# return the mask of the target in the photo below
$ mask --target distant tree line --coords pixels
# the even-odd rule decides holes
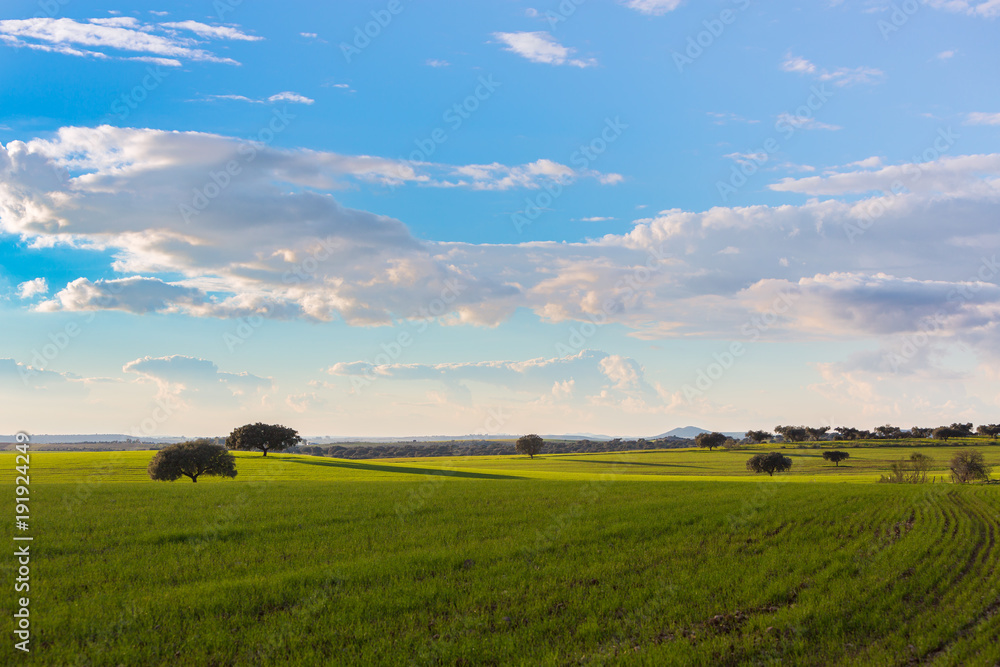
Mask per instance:
[[[747,432],[744,440],[754,444],[768,442],[780,437],[785,442],[845,441],[878,440],[922,439],[931,438],[946,441],[951,438],[965,438],[977,436],[989,437],[995,440],[1000,436],[1000,424],[986,424],[978,426],[974,432],[972,423],[954,423],[934,428],[913,426],[905,430],[900,427],[889,424],[879,426],[872,430],[867,430],[844,426],[836,427],[818,427],[779,425],[775,427],[774,432],[752,430]]]
[[[458,440],[446,442],[377,444],[373,445],[307,445],[289,448],[286,452],[346,459],[366,459],[391,458],[518,455],[515,443],[510,441],[472,440]],[[545,441],[544,454],[597,453],[654,449],[684,448],[693,446],[693,440],[672,437],[660,439],[593,441],[588,439],[566,442]]]

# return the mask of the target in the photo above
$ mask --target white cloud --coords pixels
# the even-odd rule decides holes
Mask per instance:
[[[208,391],[224,386],[232,394],[238,396],[257,393],[271,388],[273,381],[247,373],[234,373],[222,372],[214,362],[188,356],[174,355],[166,357],[146,357],[126,363],[121,370],[126,373],[135,373],[160,385],[162,393],[173,393]]]
[[[966,124],[973,125],[1000,125],[1000,113],[973,112],[966,115]]]
[[[286,91],[269,96],[270,97],[263,99],[257,99],[235,94],[207,95],[203,98],[203,101],[223,100],[228,101],[236,101],[255,104],[272,104],[281,102],[305,104],[310,105],[314,103],[314,100],[305,96],[295,93]]]
[[[498,39],[506,45],[506,50],[521,56],[532,62],[556,65],[567,65],[584,68],[598,64],[595,59],[582,60],[570,57],[575,53],[575,49],[563,46],[556,41],[548,32],[543,31],[531,32],[494,33],[494,37]]]
[[[20,283],[17,289],[18,296],[22,299],[31,299],[39,295],[43,295],[48,293],[49,287],[46,278],[40,277],[32,280]]]
[[[952,58],[956,55],[956,51],[952,50],[944,50],[946,51],[939,52],[936,56],[937,59],[942,60],[948,60]]]
[[[995,18],[1000,16],[1000,0],[926,0],[927,4],[932,7],[958,13],[963,13],[972,16],[986,18]]]
[[[80,57],[149,61],[163,65],[179,66],[182,60],[238,64],[234,59],[219,56],[198,46],[201,42],[194,38],[178,34],[178,30],[192,31],[200,38],[256,41],[262,38],[245,34],[234,28],[222,26],[212,26],[192,21],[162,24],[144,24],[131,17],[113,17],[82,22],[67,18],[43,18],[0,20],[0,41],[10,46],[58,53]],[[142,55],[124,55],[129,53]]]
[[[791,114],[786,112],[779,115],[776,121],[776,126],[780,127],[785,126],[791,127],[796,129],[813,130],[835,131],[842,130],[841,126],[826,123],[819,121],[814,116],[800,116],[796,114]]]
[[[621,0],[622,4],[627,7],[648,15],[662,15],[678,8],[685,0]]]
[[[451,65],[448,61],[437,59],[429,59],[426,61],[426,65],[436,68],[447,67]]]
[[[789,330],[819,337],[879,336],[913,323],[889,309],[889,294],[919,313],[917,294],[923,294],[935,308],[943,291],[976,283],[980,260],[1000,247],[995,214],[1000,195],[1000,155],[947,156],[917,165],[885,165],[871,157],[818,176],[784,179],[771,189],[832,198],[795,205],[719,207],[700,212],[669,210],[635,221],[630,232],[577,243],[470,244],[418,240],[400,220],[340,206],[333,192],[350,184],[411,183],[427,187],[530,188],[584,176],[547,159],[519,166],[406,164],[383,158],[276,149],[213,135],[104,127],[63,129],[52,138],[10,143],[0,151],[0,223],[5,233],[23,236],[31,243],[97,248],[115,255],[113,269],[130,276],[111,281],[79,278],[36,307],[42,310],[116,309],[134,313],[175,312],[204,317],[235,317],[258,313],[273,318],[340,319],[357,326],[437,315],[442,325],[495,325],[522,308],[549,322],[598,320],[616,322],[643,339],[698,335],[734,336],[778,287],[800,291],[818,306],[810,321],[831,321],[837,326],[808,328],[790,316],[761,335],[778,338]],[[235,159],[242,169],[186,222],[179,208],[207,183],[206,174]],[[971,302],[950,321],[965,327],[992,305]],[[551,378],[539,385],[543,394],[568,377]],[[846,295],[858,303],[857,316],[846,316]],[[976,327],[981,345],[988,349],[988,330]],[[240,152],[253,146],[253,161]],[[891,195],[897,180],[907,187]]]
[[[629,396],[655,398],[656,392],[645,378],[643,368],[633,359],[588,349],[569,356],[550,358],[538,358],[525,361],[492,361],[428,364],[402,364],[394,363],[378,365],[363,361],[341,362],[330,367],[327,373],[339,377],[354,378],[352,385],[387,381],[438,382],[454,400],[469,401],[473,385],[486,385],[503,388],[534,397],[549,393],[558,398],[566,397],[576,391],[595,396],[607,391],[618,397]]]
[[[866,163],[864,170],[833,173],[796,179],[786,178],[770,186],[774,191],[795,192],[812,195],[840,195],[879,192],[892,192],[902,186],[909,191],[954,196],[979,196],[996,197],[1000,188],[1000,154],[979,155],[946,156],[932,162],[882,166],[878,168],[878,163]]]
[[[263,39],[262,37],[246,34],[239,30],[228,26],[213,26],[190,20],[180,22],[171,22],[159,24],[161,27],[182,30],[188,30],[202,37],[213,39],[223,39],[241,41],[259,41]]]
[[[708,112],[706,114],[715,119],[714,124],[723,125],[731,122],[753,124],[759,123],[759,121],[745,118],[737,114],[730,112]]]
[[[841,67],[834,70],[821,69],[805,58],[788,54],[782,63],[781,67],[783,71],[813,76],[820,81],[829,82],[834,85],[842,87],[858,84],[867,84],[872,85],[881,83],[885,78],[884,72],[876,68],[861,66],[854,68]]]
[[[817,68],[814,64],[802,57],[789,54],[781,66],[783,71],[804,74],[812,74],[816,72]]]
[[[279,102],[286,102],[310,105],[314,103],[314,100],[300,94],[288,91],[284,91],[271,96],[267,98],[267,101],[272,103]]]

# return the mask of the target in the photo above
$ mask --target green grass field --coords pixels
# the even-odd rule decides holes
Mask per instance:
[[[574,664],[878,664],[996,665],[1000,660],[999,486],[944,484],[952,446],[919,448],[935,458],[935,485],[873,484],[892,461],[907,457],[912,448],[850,448],[852,458],[835,468],[814,449],[779,449],[794,461],[791,473],[772,477],[747,474],[743,463],[753,452],[671,450],[558,456],[350,461],[302,456],[237,454],[237,479],[152,483],[144,472],[152,452],[31,454],[32,654],[15,656],[10,638],[4,662],[54,665],[267,664],[561,665]],[[0,479],[14,489],[14,455],[3,453]],[[9,586],[0,606],[10,630],[16,595]],[[1000,446],[983,446],[988,461],[1000,468]],[[13,579],[16,561],[0,560],[7,582]]]

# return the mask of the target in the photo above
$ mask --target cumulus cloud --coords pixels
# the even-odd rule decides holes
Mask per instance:
[[[494,33],[494,37],[506,45],[506,50],[523,57],[532,62],[556,65],[567,65],[583,68],[598,64],[593,58],[584,60],[571,57],[576,50],[562,45],[546,31],[535,32],[514,32],[508,33],[500,32]]]
[[[903,187],[908,191],[952,196],[993,197],[1000,195],[1000,154],[945,156],[933,161],[884,166],[874,169],[853,170],[801,178],[786,178],[770,186],[771,190],[814,195],[839,195],[878,192],[893,192]],[[867,162],[863,167],[879,167],[881,162]]]
[[[144,378],[154,381],[166,391],[177,392],[210,390],[223,386],[234,395],[254,394],[271,388],[272,384],[271,380],[246,373],[231,373],[220,371],[216,364],[207,360],[186,356],[175,355],[166,357],[145,357],[126,363],[122,370],[126,373],[134,373]]]
[[[23,282],[18,285],[17,292],[19,298],[26,300],[31,299],[37,296],[47,294],[49,289],[46,278],[40,277],[29,281]]]
[[[149,61],[168,66],[180,66],[182,61],[199,61],[238,64],[235,60],[217,55],[201,47],[205,39],[255,41],[263,38],[245,34],[237,29],[226,26],[211,26],[193,21],[156,24],[143,23],[132,17],[113,17],[79,21],[67,18],[36,17],[29,19],[0,20],[0,41],[10,46],[51,52],[80,57]]]
[[[51,299],[38,305],[37,309],[44,312],[60,311],[119,310],[140,314],[154,312],[178,312],[181,306],[197,304],[205,299],[205,295],[198,290],[164,282],[155,278],[132,277],[120,279],[91,281],[85,278],[80,278],[73,281]]]
[[[0,226],[38,245],[55,244],[101,249],[114,254],[113,268],[124,276],[113,280],[78,278],[35,306],[42,311],[115,309],[136,313],[162,312],[211,317],[263,316],[324,321],[338,318],[354,325],[387,324],[400,319],[438,318],[440,324],[494,326],[522,307],[546,321],[616,322],[643,340],[695,335],[736,336],[778,285],[804,294],[818,309],[807,317],[788,316],[763,334],[780,339],[783,331],[818,337],[885,336],[914,324],[878,299],[887,294],[919,313],[915,294],[924,294],[936,309],[943,290],[992,279],[977,273],[981,259],[1000,247],[995,221],[1000,188],[1000,158],[994,155],[949,156],[910,165],[886,165],[876,158],[864,158],[821,175],[772,183],[774,191],[828,197],[794,205],[719,207],[700,212],[669,210],[635,221],[630,231],[575,243],[541,242],[487,245],[417,240],[402,221],[340,206],[333,193],[351,184],[395,182],[431,187],[446,181],[471,189],[532,188],[585,176],[547,159],[514,168],[496,164],[459,166],[410,164],[383,158],[276,149],[215,135],[105,128],[66,128],[51,139],[9,143],[0,153]],[[990,303],[967,303],[960,312],[946,311],[948,327],[970,326],[989,313]],[[866,302],[886,313],[847,308],[845,298]],[[232,162],[239,172],[213,181]],[[548,394],[557,378],[553,377],[540,389]],[[808,322],[834,322],[827,330]]]
[[[355,385],[379,381],[431,381],[439,383],[453,397],[467,402],[471,399],[472,387],[477,384],[499,387],[534,398],[545,396],[564,398],[577,391],[588,395],[599,396],[635,397],[656,400],[656,391],[646,379],[643,368],[634,359],[593,350],[582,350],[576,354],[552,358],[538,358],[525,361],[489,361],[465,363],[413,364],[388,363],[376,364],[366,361],[339,362],[328,369],[330,375],[357,379]]]
[[[69,376],[54,371],[48,370],[40,366],[36,367],[19,362],[12,358],[0,358],[0,387],[14,388],[22,391],[26,389],[46,389],[65,385],[69,380]]]

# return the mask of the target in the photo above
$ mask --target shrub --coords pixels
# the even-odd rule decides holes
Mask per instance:
[[[952,481],[963,484],[972,481],[989,481],[992,468],[986,462],[982,453],[976,450],[966,449],[958,451],[951,460]]]

